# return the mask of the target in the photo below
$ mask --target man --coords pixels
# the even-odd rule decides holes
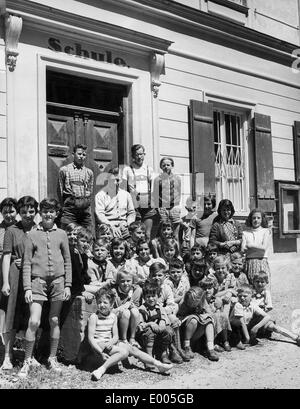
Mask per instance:
[[[119,188],[120,179],[119,168],[114,168],[109,171],[107,184],[99,191],[95,197],[95,211],[97,222],[100,224],[109,224],[112,228],[114,237],[121,237],[125,239],[129,237],[128,225],[135,221],[135,211],[133,202],[130,194],[126,191]]]
[[[153,219],[156,214],[156,210],[151,207],[151,195],[153,172],[152,168],[144,164],[145,152],[144,145],[136,144],[131,147],[132,164],[129,166],[125,166],[123,170],[123,182],[124,188],[131,194],[135,208],[137,221],[142,221],[146,227],[146,236],[149,241],[153,224]]]
[[[91,196],[93,191],[94,179],[93,171],[90,169],[84,166],[86,159],[86,146],[81,144],[74,145],[73,154],[73,162],[62,167],[59,171],[59,182],[60,198],[63,206],[62,210],[61,227],[65,228],[68,224],[73,223],[79,224],[83,227],[91,229],[92,227],[91,204]]]

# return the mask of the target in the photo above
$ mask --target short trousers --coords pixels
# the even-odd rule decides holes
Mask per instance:
[[[139,221],[143,221],[147,219],[153,219],[157,212],[156,209],[152,208],[145,208],[139,207],[135,209],[136,213],[136,220]]]
[[[167,209],[169,208],[158,208],[158,212],[160,216],[161,221],[164,222],[170,221],[171,222],[174,224],[179,224],[181,221],[181,207],[179,206],[174,206],[174,207]]]
[[[34,277],[31,282],[32,288],[32,295],[33,301],[45,301],[50,300],[51,302],[58,301],[64,301],[64,284],[65,280],[63,275],[52,280],[46,280],[42,278],[38,277]]]

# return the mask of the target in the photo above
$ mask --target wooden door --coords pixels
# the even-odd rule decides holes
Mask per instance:
[[[123,136],[119,134],[119,117],[113,116],[106,116],[105,120],[100,117],[90,117],[75,113],[72,115],[60,115],[48,114],[47,134],[48,144],[47,173],[48,184],[47,191],[48,197],[59,198],[58,189],[58,172],[61,167],[73,161],[72,149],[75,144],[81,143],[87,145],[87,155],[86,166],[92,169],[94,173],[94,194],[97,193],[103,183],[104,175],[110,168],[118,165],[118,140]]]

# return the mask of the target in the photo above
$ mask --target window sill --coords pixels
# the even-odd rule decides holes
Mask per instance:
[[[227,0],[205,0],[205,2],[212,2],[223,6],[239,12],[245,15],[246,16],[248,16],[249,7],[246,6],[247,2],[246,0],[243,1],[244,4],[240,4],[233,1]]]

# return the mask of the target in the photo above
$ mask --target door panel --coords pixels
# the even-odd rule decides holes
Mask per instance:
[[[115,117],[105,121],[82,118],[75,114],[70,117],[48,114],[47,134],[48,142],[48,196],[58,198],[58,172],[61,167],[73,161],[72,149],[75,144],[81,143],[87,145],[87,155],[86,166],[93,170],[94,174],[94,196],[103,185],[106,173],[110,168],[118,165],[118,123],[119,119]]]

